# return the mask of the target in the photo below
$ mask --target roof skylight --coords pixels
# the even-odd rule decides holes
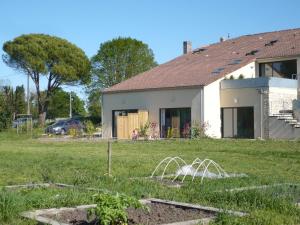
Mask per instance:
[[[276,40],[272,40],[265,44],[266,48],[268,46],[272,46],[277,42],[278,42],[277,38]]]
[[[246,53],[245,56],[254,55],[258,52],[260,51],[258,50],[253,50],[251,51]]]
[[[204,48],[199,48],[197,49],[196,49],[192,52],[193,54],[202,52],[208,49]]]
[[[212,71],[212,74],[217,75],[218,74],[226,68],[223,67],[219,67],[221,68],[218,68]]]
[[[234,65],[241,64],[239,63],[243,60],[241,59],[234,59],[227,65]]]

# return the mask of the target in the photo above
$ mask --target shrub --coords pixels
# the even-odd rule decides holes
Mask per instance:
[[[140,208],[146,209],[144,208],[146,207],[142,204],[136,199],[135,198],[124,195],[116,194],[118,195],[113,195],[105,193],[102,193],[94,195],[94,200],[97,205],[96,207],[89,210],[89,215],[94,215],[99,219],[100,225],[120,225],[127,224],[128,216],[126,210],[126,209],[130,207],[134,207],[135,209]]]
[[[204,122],[204,124],[200,124],[200,122],[194,121],[193,122],[191,128],[191,138],[200,138],[207,137],[206,132],[209,126],[208,122]]]
[[[157,131],[157,126],[159,125],[155,122],[151,122],[150,125],[150,132],[151,138],[156,139],[160,136],[159,135]]]
[[[73,137],[77,137],[78,135],[78,130],[77,129],[72,127],[72,129],[71,127],[68,131],[68,135],[72,136]]]
[[[191,128],[189,123],[186,123],[184,126],[182,134],[184,138],[189,138],[191,135]]]
[[[82,135],[82,131],[81,128],[75,125],[73,125],[73,127],[72,125],[68,131],[68,135],[72,136],[73,137],[78,137]]]
[[[141,137],[148,138],[148,132],[150,125],[150,123],[148,122],[146,122],[145,125],[141,125],[139,131],[138,130],[138,135]]]
[[[84,122],[85,128],[86,133],[91,136],[95,131],[95,128],[93,123],[89,120],[88,120]]]
[[[17,128],[19,132],[24,132],[28,130],[26,129],[30,129],[29,125],[30,127],[30,124],[27,124],[27,122],[25,123],[23,123],[17,126],[19,127]],[[28,122],[29,123],[29,120]]]
[[[9,114],[5,112],[1,112],[0,110],[0,131],[2,131],[9,128],[11,124],[11,119]]]

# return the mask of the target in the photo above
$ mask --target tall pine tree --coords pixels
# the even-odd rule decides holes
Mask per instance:
[[[14,99],[14,110],[16,114],[25,114],[26,110],[25,94],[25,90],[23,85],[21,86],[17,86],[15,90]]]

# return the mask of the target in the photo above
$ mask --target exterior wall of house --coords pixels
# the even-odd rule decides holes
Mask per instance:
[[[300,74],[300,57],[298,57],[297,60],[297,74]]]
[[[226,79],[230,79],[231,75],[234,79],[239,79],[239,76],[242,75],[243,75],[243,78],[255,78],[257,73],[256,72],[256,64],[255,62],[251,62],[245,66],[233,72],[226,75]]]
[[[138,109],[143,110],[148,110],[149,114],[149,121],[159,124],[159,114],[160,108],[176,108],[191,107],[191,117],[192,121],[201,121],[201,87],[197,88],[179,89],[144,91],[131,92],[115,93],[107,93],[103,94],[102,103],[102,120],[103,138],[112,138],[112,111],[115,110]]]
[[[221,89],[221,102],[220,107],[226,108],[227,107],[253,107],[254,109],[254,137],[257,138],[264,136],[260,134],[265,132],[260,128],[262,127],[261,120],[262,111],[261,102],[261,95],[260,91],[254,88],[243,88],[239,89]]]
[[[295,100],[293,103],[293,111],[295,119],[299,120],[297,121],[300,122],[300,100]]]
[[[297,86],[298,90],[298,94],[297,98],[299,102],[300,100],[300,56],[297,60],[297,67],[298,81],[298,88]]]
[[[297,98],[297,89],[293,88],[286,88],[270,87],[269,90],[269,107],[270,107],[269,111],[269,115],[271,115],[279,113],[280,110],[292,110],[293,108],[293,103]]]
[[[220,81],[222,80],[218,80],[204,87],[204,122],[207,126],[207,129],[206,134],[211,137],[220,138],[221,136],[221,128],[220,107]]]
[[[298,75],[297,90],[297,100],[293,101],[293,109],[295,118],[300,122],[300,75]],[[300,60],[298,60],[298,65],[300,65]]]
[[[211,137],[220,138],[221,138],[221,117],[220,112],[221,114],[220,96],[222,95],[220,92],[220,82],[224,79],[222,78],[204,87],[204,117],[202,122],[203,122],[208,125],[207,126],[207,130],[206,134]],[[226,75],[226,79],[230,79],[231,75],[234,79],[239,79],[239,75],[243,75],[243,78],[255,78],[256,71],[255,70],[255,62],[252,62],[241,68],[231,73]]]
[[[176,108],[191,107],[191,120],[207,124],[207,135],[218,138],[221,138],[221,128],[220,107],[254,107],[254,134],[255,138],[261,137],[267,139],[269,130],[267,116],[274,113],[278,113],[282,109],[292,109],[292,103],[297,97],[297,89],[293,87],[293,80],[270,78],[265,79],[259,78],[259,80],[254,79],[235,80],[234,82],[245,81],[245,86],[242,82],[232,89],[225,83],[221,89],[220,84],[223,78],[203,87],[178,89],[151,90],[117,93],[107,93],[103,95],[102,104],[102,117],[103,137],[108,138],[112,137],[112,110],[118,110],[135,109],[148,110],[149,114],[149,121],[159,123],[159,110],[162,108]],[[253,62],[227,75],[228,80],[232,76],[236,79],[242,74],[244,78],[255,78],[259,76],[258,66],[259,62]],[[297,58],[297,66],[298,74],[300,74],[300,58]],[[273,58],[268,61],[275,61]],[[300,91],[298,97],[300,101]]]
[[[293,103],[297,97],[297,81],[291,79],[287,79],[271,77],[261,77],[254,79],[232,80],[225,80],[221,82],[221,107],[245,107],[250,106],[254,107],[254,134],[255,138],[261,137],[262,138],[267,138],[272,137],[269,135],[274,135],[272,130],[276,125],[269,126],[269,116],[275,114],[279,113],[280,110],[291,110],[293,107]]]
[[[267,62],[271,62],[278,61],[296,59],[297,61],[297,73],[300,74],[300,57],[282,57],[278,58],[262,59],[261,59],[255,62],[252,62],[241,68],[233,72],[226,75],[226,79],[230,79],[231,75],[234,79],[238,79],[241,74],[242,74],[244,78],[254,78],[259,77],[259,63]]]
[[[262,59],[258,59],[256,63],[255,62],[256,77],[259,77],[259,63],[273,62],[287,60],[291,60],[296,59],[297,61],[297,74],[300,74],[300,59],[299,55],[298,57],[294,56],[296,57],[284,57],[272,58]]]
[[[297,76],[298,81],[297,86],[297,98],[300,102],[300,59],[298,60],[298,64],[299,68],[298,66],[299,70],[298,69],[299,73],[298,71],[298,78]]]
[[[275,117],[270,117],[269,120],[269,128],[270,132],[269,137],[271,139],[299,139],[300,137],[300,128],[295,128],[283,120],[279,120]]]

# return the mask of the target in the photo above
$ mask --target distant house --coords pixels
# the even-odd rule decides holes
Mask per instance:
[[[185,128],[195,122],[206,125],[206,135],[217,138],[300,138],[299,110],[299,89],[297,93],[297,75],[300,70],[300,29],[292,29],[244,36],[225,40],[221,39],[219,43],[208,45],[192,50],[191,42],[184,42],[184,54],[168,62],[104,90],[102,102],[103,108],[102,122],[103,128],[103,137],[129,138],[133,126],[139,126],[138,117],[132,117],[131,121],[124,122],[124,118],[143,113],[144,118],[157,124],[158,135],[163,138],[167,136],[168,130],[176,130],[177,137],[184,137]]]

